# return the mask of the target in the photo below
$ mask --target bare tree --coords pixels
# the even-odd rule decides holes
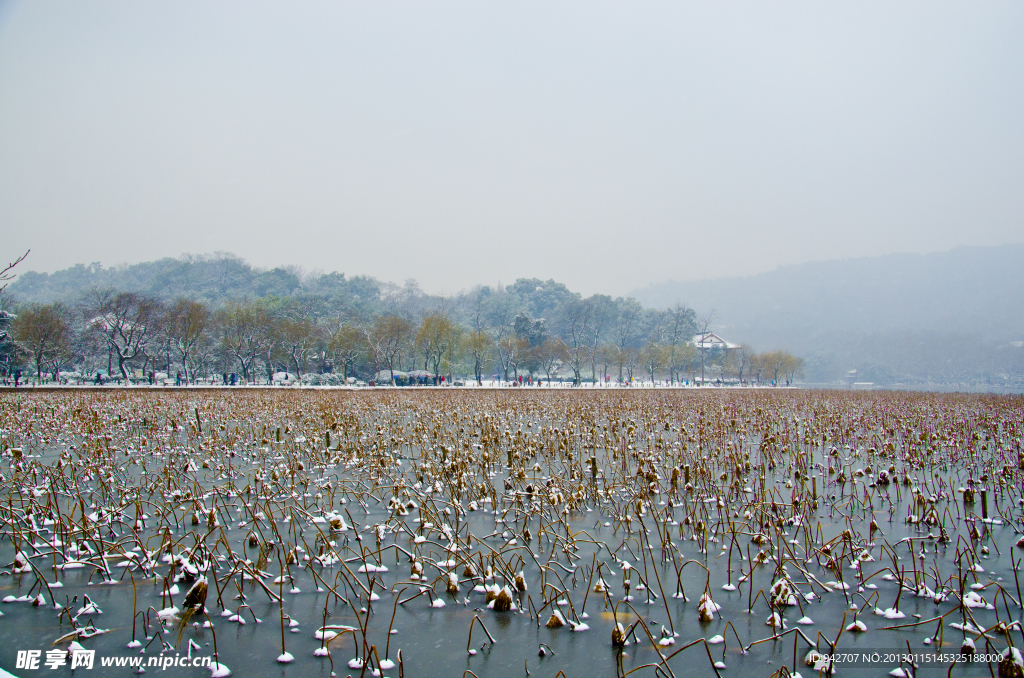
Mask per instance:
[[[15,276],[12,270],[26,259],[31,250],[27,250],[25,253],[2,269],[0,269],[0,291],[3,291]]]
[[[147,344],[159,325],[160,309],[157,301],[149,297],[132,292],[101,292],[91,294],[91,307],[89,311],[92,326],[102,334],[112,357],[116,358],[118,370],[127,383],[131,382],[127,367],[130,362],[144,355]]]
[[[623,369],[628,368],[631,376],[632,366],[635,362],[636,354],[637,353],[635,343],[639,333],[640,323],[644,313],[643,307],[633,298],[619,300],[619,311],[616,321],[615,330],[616,361],[619,368],[619,381],[623,380]]]
[[[640,350],[631,346],[619,351],[619,362],[620,372],[625,368],[625,380],[632,383],[633,377],[633,373],[638,363],[640,356]]]
[[[751,351],[748,357],[752,377],[754,378],[757,384],[760,384],[762,380],[762,376],[766,370],[768,365],[768,354],[761,354]]]
[[[332,356],[336,371],[339,364],[342,368],[343,378],[347,381],[351,369],[362,352],[367,348],[365,336],[357,327],[349,323],[341,323],[329,336],[328,350]]]
[[[472,358],[474,365],[474,374],[477,381],[478,385],[482,385],[482,370],[486,360],[486,356],[490,349],[491,345],[491,340],[484,331],[478,329],[471,332],[466,342],[466,349]]]
[[[612,343],[608,343],[599,345],[598,352],[598,356],[603,366],[602,377],[602,382],[607,382],[609,378],[609,365],[616,364],[618,353],[618,349],[616,345]]]
[[[787,362],[793,356],[783,351],[772,351],[766,355],[766,367],[772,374],[773,385],[776,386],[779,384],[779,376],[780,372],[784,372]]]
[[[384,315],[378,317],[372,326],[366,329],[365,333],[376,363],[376,367],[386,367],[390,372],[390,383],[395,386],[394,372],[397,364],[400,368],[401,356],[412,337],[412,325],[403,317],[392,315]]]
[[[513,378],[518,377],[518,368],[523,359],[528,355],[529,345],[528,341],[517,336],[511,335],[504,338],[500,341],[498,346],[506,379],[507,380],[509,371],[513,371]]]
[[[457,339],[457,327],[447,316],[440,313],[431,313],[425,317],[418,330],[415,341],[418,351],[424,358],[425,369],[433,367],[432,372],[437,377],[441,372],[441,366],[453,344]]]
[[[537,350],[537,355],[540,367],[545,373],[550,383],[552,374],[560,363],[566,362],[570,362],[570,353],[566,344],[562,339],[554,337],[548,337]]]
[[[184,298],[180,298],[169,308],[164,317],[164,331],[177,352],[181,362],[186,384],[195,382],[195,370],[192,361],[196,348],[205,337],[210,324],[211,312],[205,305],[200,302]]]
[[[70,310],[60,302],[43,306],[33,305],[21,310],[13,322],[11,328],[15,341],[32,356],[36,366],[37,378],[42,379],[43,367],[56,363],[58,373],[60,365],[68,361],[73,353],[73,333]]]
[[[684,343],[678,348],[673,357],[674,365],[677,372],[687,371],[690,375],[690,380],[693,381],[694,377],[695,366],[699,357],[699,353],[696,346],[689,341]]]
[[[735,360],[734,364],[739,381],[741,385],[744,383],[744,372],[749,368],[752,351],[745,346],[742,346],[734,352],[735,356]]]
[[[450,383],[453,378],[453,373],[455,366],[461,363],[465,338],[465,331],[460,325],[454,324],[452,330],[450,339],[447,344],[446,351],[443,360],[442,365],[445,369]]]
[[[319,328],[312,320],[306,317],[286,318],[279,322],[281,345],[295,370],[297,380],[301,383],[302,375],[305,371],[306,363],[320,337]]]
[[[692,340],[697,328],[694,310],[678,302],[667,311],[664,326],[665,341],[669,350],[668,362],[670,375],[670,381],[675,382],[678,378],[678,372],[674,371],[677,364],[676,354],[680,346]]]
[[[590,328],[590,335],[592,339],[589,352],[592,370],[592,379],[596,384],[596,366],[600,352],[599,348],[600,342],[610,326],[614,323],[617,309],[614,301],[610,296],[595,294],[588,299],[592,310]]]
[[[783,369],[784,369],[787,386],[791,385],[797,376],[803,376],[804,363],[804,359],[787,354],[787,359]]]
[[[710,326],[716,316],[716,312],[713,308],[710,312],[701,316],[697,319],[697,323],[700,329],[698,341],[701,359],[701,386],[703,386],[705,381],[705,365],[706,339]]]
[[[645,345],[640,355],[642,361],[645,369],[649,374],[653,385],[656,381],[656,374],[668,361],[668,351],[666,346],[653,341]]]
[[[272,323],[265,304],[258,302],[230,302],[216,314],[216,324],[219,330],[221,345],[238,363],[244,380],[248,382],[255,376],[254,369],[257,361],[265,352],[271,342],[271,333]]]
[[[503,374],[504,379],[508,380],[508,373],[511,367],[511,359],[516,356],[508,354],[508,349],[514,347],[506,340],[514,334],[514,322],[521,309],[521,304],[518,298],[503,289],[499,289],[496,293],[490,296],[485,303],[484,315],[491,330],[491,336]]]
[[[562,336],[566,347],[568,363],[573,371],[574,385],[581,385],[581,371],[588,357],[590,346],[590,327],[593,319],[594,303],[576,296],[566,301],[563,307],[561,320],[562,330]]]
[[[14,261],[10,263],[0,271],[0,343],[7,343],[9,338],[8,329],[13,316],[3,308],[10,300],[8,295],[3,294],[10,280],[15,277],[13,269],[27,257],[30,251],[29,250]],[[13,360],[16,346],[9,344],[1,353],[5,370],[9,365],[9,361]]]

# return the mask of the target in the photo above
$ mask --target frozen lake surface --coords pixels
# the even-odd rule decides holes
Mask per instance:
[[[989,675],[989,668],[960,654],[965,647],[1009,657],[993,673],[1017,669],[1011,646],[1022,647],[1020,578],[1024,399],[1010,396],[769,390],[472,390],[246,391],[64,391],[0,394],[0,613],[0,666],[18,676],[70,674],[70,662],[49,670],[47,650],[93,649],[96,675],[127,675],[138,669],[100,664],[141,658],[147,672],[210,676],[211,668],[146,666],[151,658],[213,657],[237,676],[556,676],[818,675],[828,664],[807,654],[841,652],[836,675],[946,675],[955,654],[952,676]],[[37,670],[17,668],[18,652],[40,651]],[[898,656],[914,653],[918,669]]]

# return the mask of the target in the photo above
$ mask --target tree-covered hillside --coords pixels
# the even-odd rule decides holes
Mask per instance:
[[[694,310],[679,303],[665,310],[645,308],[634,299],[596,294],[586,298],[554,280],[520,279],[504,287],[479,286],[451,297],[425,294],[411,279],[401,286],[362,276],[350,278],[341,273],[305,273],[295,268],[255,269],[236,256],[219,255],[161,260],[123,267],[77,266],[51,274],[25,272],[9,288],[5,302],[14,314],[0,366],[6,374],[20,369],[40,375],[75,372],[127,379],[154,371],[181,372],[186,382],[214,374],[238,373],[247,382],[271,380],[276,372],[288,372],[315,383],[355,377],[392,381],[394,372],[416,371],[432,375],[467,376],[479,382],[494,375],[506,380],[520,377],[567,378],[574,382],[647,380],[692,381],[696,379],[768,382],[791,381],[800,373],[802,361],[782,351],[764,353],[693,343],[699,320]]]

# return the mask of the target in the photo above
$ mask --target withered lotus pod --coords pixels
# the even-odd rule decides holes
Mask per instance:
[[[506,612],[511,609],[512,601],[511,596],[506,588],[504,588],[495,596],[493,609],[497,612]]]
[[[552,613],[552,614],[546,623],[547,628],[559,628],[565,625],[564,621],[560,614],[557,611]]]
[[[208,587],[205,579],[198,579],[191,587],[186,594],[183,606],[183,610],[191,610],[196,613],[202,612],[207,597]]]
[[[998,672],[999,678],[1024,678],[1024,665],[1022,665],[1020,651],[1015,648],[1007,648],[1004,655],[1000,660],[998,666]]]

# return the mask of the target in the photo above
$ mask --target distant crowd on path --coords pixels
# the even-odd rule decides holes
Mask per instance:
[[[5,372],[0,375],[0,383],[4,386],[11,386],[18,387],[29,384],[28,380],[23,381],[23,372],[19,369],[10,374]],[[122,377],[111,377],[98,370],[91,382],[95,385],[105,385],[109,383],[121,384]],[[240,381],[237,373],[222,373],[222,386],[237,386]],[[151,371],[145,376],[150,386],[157,385],[157,376],[155,372]],[[178,371],[175,377],[175,386],[187,385],[183,373]]]
[[[578,382],[573,379],[555,378],[548,378],[546,386],[573,387],[609,387],[684,386],[699,385],[696,380],[692,382],[688,380],[672,381],[668,379],[653,381],[631,378],[619,380],[606,375],[603,382],[599,381],[582,380]],[[494,374],[490,383],[502,386],[518,387],[531,386],[545,386],[544,379],[540,377],[526,376],[516,376],[509,380],[502,379],[500,375]],[[723,385],[721,378],[714,381],[705,381],[703,385]],[[483,379],[477,379],[477,386],[484,386]]]
[[[723,386],[722,379],[704,381],[702,385],[698,380],[682,380],[678,382],[663,380],[652,382],[630,378],[620,381],[607,375],[603,382],[581,381],[548,378],[546,385],[550,387],[593,387],[676,386]],[[517,387],[545,387],[545,379],[531,375],[515,376],[508,380],[501,379],[501,375],[494,374],[490,385]],[[12,374],[5,372],[0,376],[3,385],[18,387],[29,382],[22,382],[22,372],[19,368]],[[121,377],[112,378],[103,372],[97,371],[93,383],[97,385],[105,385],[111,382],[121,384]],[[241,381],[238,374],[224,372],[221,376],[221,386],[238,386]],[[179,369],[175,376],[174,383],[175,387],[188,386],[188,380]],[[145,375],[150,386],[159,385],[156,373],[152,370]],[[445,376],[433,377],[434,385],[444,386],[452,384],[450,380],[446,381]],[[371,379],[367,386],[390,386],[386,383],[377,383]],[[431,385],[429,380],[420,378],[415,385]],[[482,378],[477,378],[477,386],[485,386]],[[777,385],[773,379],[770,386]]]

